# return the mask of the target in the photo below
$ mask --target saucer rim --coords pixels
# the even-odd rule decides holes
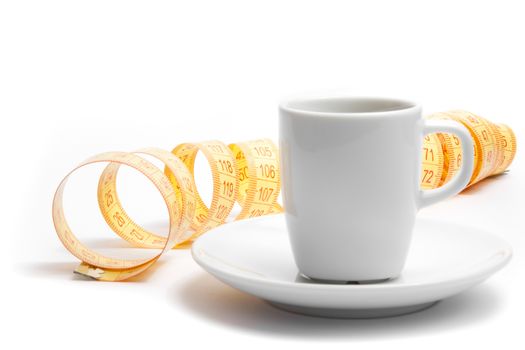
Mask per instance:
[[[501,248],[491,257],[483,261],[480,267],[476,268],[475,273],[465,274],[459,273],[449,278],[417,283],[408,283],[392,284],[388,283],[368,284],[327,284],[319,283],[311,284],[277,280],[273,279],[236,273],[214,267],[214,265],[207,262],[209,258],[198,256],[199,252],[197,250],[201,249],[204,255],[208,255],[200,246],[207,236],[216,234],[220,234],[221,230],[225,230],[230,228],[234,225],[245,225],[249,223],[254,224],[259,221],[273,220],[277,220],[279,216],[285,216],[281,213],[249,219],[231,222],[211,230],[197,239],[192,245],[191,252],[192,258],[206,271],[212,270],[214,276],[223,276],[234,279],[239,278],[255,283],[259,283],[265,286],[269,286],[310,289],[310,290],[329,291],[353,290],[367,292],[371,292],[375,291],[382,292],[386,289],[395,290],[409,288],[430,288],[435,286],[456,285],[459,283],[469,283],[480,282],[487,278],[508,264],[513,255],[513,251],[509,243],[504,239],[486,230],[477,227],[460,224],[451,221],[439,219],[418,218],[417,220],[429,222],[433,221],[466,228],[470,230],[474,230],[485,236],[499,241]],[[398,276],[388,280],[389,281],[398,278]]]

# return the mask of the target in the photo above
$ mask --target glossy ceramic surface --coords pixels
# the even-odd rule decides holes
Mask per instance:
[[[457,193],[467,185],[473,169],[473,146],[470,134],[460,123],[444,120],[423,120],[420,106],[409,101],[378,98],[326,97],[293,98],[280,104],[280,154],[283,196],[286,219],[295,261],[300,271],[311,278],[326,280],[353,281],[379,280],[398,276],[402,270],[409,250],[413,227],[418,209]],[[460,138],[463,148],[463,165],[457,175],[443,187],[427,191],[420,191],[420,175],[422,140],[425,134],[438,131],[454,133]]]
[[[399,277],[382,283],[368,284],[335,284],[315,282],[300,275],[293,259],[283,215],[279,214],[227,224],[202,235],[192,246],[193,259],[207,271],[230,286],[268,301],[278,307],[292,311],[311,315],[335,317],[374,317],[391,316],[419,310],[430,306],[440,300],[461,292],[481,282],[500,269],[508,262],[512,254],[508,244],[496,236],[477,229],[440,221],[416,220],[413,244],[405,268]]]

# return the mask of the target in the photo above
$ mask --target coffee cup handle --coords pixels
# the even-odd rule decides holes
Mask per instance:
[[[439,188],[428,190],[420,190],[418,181],[419,205],[419,209],[428,206],[460,192],[467,186],[471,178],[474,167],[474,146],[471,135],[464,125],[458,122],[450,120],[432,120],[424,119],[423,136],[430,133],[449,133],[454,134],[461,140],[462,158],[462,163],[457,174],[448,182]]]

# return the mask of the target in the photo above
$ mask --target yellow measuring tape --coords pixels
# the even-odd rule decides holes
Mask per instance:
[[[459,110],[454,110],[443,113],[436,113],[426,117],[430,119],[446,119],[458,121],[468,129],[474,142],[474,169],[468,186],[472,185],[491,175],[496,175],[505,171],[511,163],[516,153],[516,138],[511,128],[503,124],[494,124],[483,118],[467,111]],[[425,135],[423,144],[422,157],[421,189],[429,189],[439,187],[450,180],[458,170],[461,165],[462,155],[460,141],[455,135],[443,133]]]
[[[240,205],[241,209],[235,220],[282,212],[283,208],[277,202],[280,190],[280,172],[278,150],[271,140],[261,139],[227,145],[217,140],[195,143],[180,144],[170,152],[161,149],[147,148],[132,152],[107,152],[87,159],[70,172],[61,182],[54,197],[52,214],[56,231],[63,245],[81,261],[75,272],[100,280],[109,281],[121,281],[141,273],[154,263],[165,252],[175,247],[187,245],[205,232],[226,222],[236,202]],[[158,249],[154,257],[125,259],[106,256],[86,246],[75,237],[66,220],[63,208],[63,195],[67,180],[74,171],[91,163],[108,163],[99,179],[97,195],[99,207],[105,221],[114,232],[135,247]],[[511,163],[516,152],[516,139],[511,129],[504,125],[495,125],[480,117],[465,111],[432,114],[429,118],[441,118],[459,121],[467,127],[475,142],[475,166],[470,185],[480,181],[485,177],[503,172]],[[167,237],[160,236],[141,227],[127,214],[118,196],[116,183],[119,168],[123,165],[136,169],[153,183],[163,198],[169,213],[169,228]],[[451,179],[460,166],[462,156],[459,141],[453,134],[428,134],[423,141],[421,188],[438,188]],[[194,178],[194,164],[198,152],[202,152],[211,168],[213,181],[212,201],[209,208],[200,197]],[[161,161],[165,167],[160,169],[140,155],[151,156]]]

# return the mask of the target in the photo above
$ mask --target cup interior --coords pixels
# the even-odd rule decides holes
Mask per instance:
[[[304,113],[319,113],[335,115],[354,114],[366,114],[398,111],[415,108],[416,104],[409,101],[398,99],[367,97],[314,97],[312,98],[298,98],[285,101],[280,104],[281,108],[287,110]]]

